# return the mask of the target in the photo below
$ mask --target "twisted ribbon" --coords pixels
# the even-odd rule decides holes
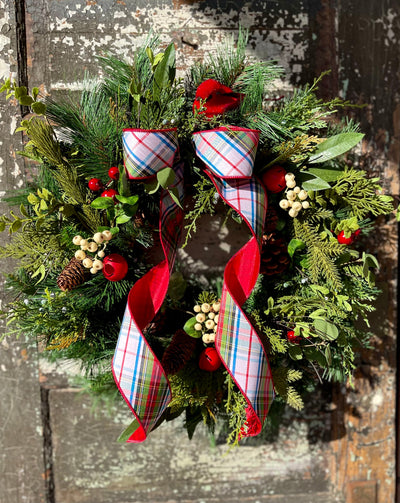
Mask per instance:
[[[240,214],[250,229],[253,237],[229,261],[224,272],[224,279],[215,345],[217,351],[224,365],[245,398],[248,405],[246,412],[248,420],[243,429],[242,436],[254,436],[260,433],[274,396],[274,391],[270,366],[261,340],[241,308],[253,289],[258,276],[260,264],[260,247],[267,206],[267,197],[263,186],[252,174],[259,136],[258,131],[235,127],[222,127],[217,129],[194,133],[193,137],[198,157],[204,162],[208,169],[207,173],[213,182],[218,192],[225,202]]]
[[[166,295],[183,221],[183,211],[175,202],[167,190],[162,190],[160,205],[160,239],[165,259],[149,271],[135,283],[130,291],[112,363],[112,369],[115,381],[123,397],[137,419],[136,429],[129,438],[127,442],[140,442],[145,440],[171,400],[171,393],[168,380],[159,361],[154,354],[143,334],[143,330],[154,317],[160,308]],[[178,190],[180,200],[183,200],[183,166],[178,161],[178,141],[175,129],[163,130],[150,130],[128,129],[123,132],[124,163],[129,178],[144,179],[152,177],[163,168],[169,167],[175,170],[175,186]]]

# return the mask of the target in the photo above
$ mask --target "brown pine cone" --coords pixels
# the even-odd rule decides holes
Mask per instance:
[[[274,232],[276,229],[277,224],[279,219],[278,214],[275,208],[271,207],[272,208],[269,207],[267,211],[266,216],[264,227],[264,232],[267,234]]]
[[[60,274],[57,280],[57,284],[62,291],[69,291],[78,286],[84,283],[87,275],[87,271],[83,265],[81,261],[73,257],[67,265]]]
[[[284,239],[276,236],[276,234],[265,234],[263,238],[260,273],[262,274],[269,275],[282,274],[288,266],[290,262],[290,258],[287,252],[287,245]]]
[[[183,330],[178,330],[173,337],[170,344],[164,353],[161,363],[167,375],[173,375],[179,372],[184,367],[191,357],[195,349],[198,340],[190,336]]]

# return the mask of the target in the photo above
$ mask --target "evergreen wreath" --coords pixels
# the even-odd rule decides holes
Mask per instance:
[[[319,380],[351,381],[359,349],[369,345],[368,316],[379,293],[374,283],[374,272],[379,266],[376,257],[362,249],[377,217],[393,212],[392,198],[383,194],[377,178],[370,178],[348,153],[363,137],[356,122],[334,118],[338,108],[350,105],[338,98],[325,103],[315,95],[323,75],[311,84],[279,98],[271,98],[274,83],[283,76],[283,70],[274,62],[249,61],[245,54],[247,35],[241,31],[235,45],[232,38],[217,54],[195,64],[182,80],[175,77],[175,49],[173,44],[161,51],[157,37],[152,35],[129,64],[109,55],[97,58],[104,76],[101,80],[88,80],[78,100],[73,95],[57,100],[39,95],[38,87],[30,91],[7,79],[0,90],[33,112],[18,128],[29,139],[20,155],[36,162],[35,177],[25,188],[7,198],[10,206],[20,208],[0,217],[0,231],[8,231],[12,239],[0,249],[0,256],[17,259],[15,272],[7,276],[7,285],[14,297],[3,314],[16,337],[22,335],[41,344],[48,359],[78,359],[82,368],[81,385],[97,398],[117,401],[120,397],[110,368],[130,288],[154,265],[149,250],[159,242],[158,228],[160,191],[164,191],[185,213],[183,247],[194,238],[200,217],[222,208],[227,217],[240,221],[244,217],[225,204],[193,151],[192,133],[215,129],[246,128],[259,131],[259,143],[253,171],[268,193],[268,208],[262,238],[260,270],[256,284],[242,307],[258,334],[269,359],[277,402],[283,402],[299,411],[303,406],[302,390]],[[168,376],[172,399],[152,429],[183,414],[190,438],[199,422],[204,422],[211,432],[223,430],[230,445],[253,433],[254,426],[246,399],[214,349],[221,305],[221,278],[211,278],[207,290],[188,271],[172,273],[163,306],[142,333]],[[125,129],[177,130],[186,190],[194,204],[182,203],[171,167],[163,169],[150,179],[132,181],[124,164],[122,135]],[[128,440],[136,426],[129,426],[119,439]]]

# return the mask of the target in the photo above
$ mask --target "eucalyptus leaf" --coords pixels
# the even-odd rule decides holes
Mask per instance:
[[[319,163],[325,162],[347,152],[360,142],[364,136],[363,134],[349,132],[347,133],[342,133],[331,137],[319,144],[317,148],[308,160],[308,164]]]
[[[154,72],[153,89],[153,100],[158,101],[160,97],[161,90],[165,89],[172,84],[175,77],[175,47],[172,42],[167,48],[161,60],[157,65]]]
[[[321,338],[324,339],[332,341],[336,339],[338,339],[337,338],[339,334],[338,328],[333,324],[323,319],[315,319],[313,323],[313,325],[316,330]]]
[[[92,201],[91,206],[96,209],[106,209],[113,208],[114,206],[114,201],[112,198],[108,197],[98,197]]]
[[[158,183],[162,186],[160,187],[166,188],[174,184],[176,179],[175,173],[173,169],[168,167],[157,172],[157,177]]]
[[[34,102],[33,98],[32,97],[27,95],[22,95],[18,100],[20,104],[20,105],[25,106],[31,106]]]
[[[197,322],[195,317],[190,317],[186,322],[183,328],[184,331],[190,336],[194,338],[199,338],[202,336],[202,332],[194,329],[194,326]]]
[[[290,257],[294,257],[293,256],[296,251],[301,250],[305,248],[305,243],[298,239],[294,238],[289,242],[287,250]]]
[[[33,102],[31,105],[31,107],[34,113],[35,113],[38,115],[43,115],[46,113],[46,109],[47,109],[45,104],[41,102]]]
[[[117,224],[122,224],[126,223],[131,220],[132,217],[128,215],[124,214],[120,214],[122,215],[117,216],[116,221]]]
[[[129,197],[118,195],[116,195],[116,199],[120,202],[124,204],[131,205],[136,205],[139,199],[139,196],[137,195],[129,196]]]

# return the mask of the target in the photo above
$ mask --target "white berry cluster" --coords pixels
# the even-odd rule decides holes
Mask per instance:
[[[105,249],[108,242],[112,239],[113,235],[108,229],[104,231],[95,233],[92,238],[87,239],[83,238],[79,235],[74,236],[72,241],[75,246],[80,246],[80,250],[75,251],[75,258],[81,261],[84,267],[91,270],[90,271],[93,275],[103,269],[103,263],[101,259],[103,259],[105,255]],[[88,252],[96,255],[88,255]]]
[[[217,328],[220,306],[220,302],[215,302],[212,304],[206,303],[195,305],[194,308],[196,323],[194,326],[194,329],[203,333],[202,339],[205,344],[212,344],[215,340],[215,336]]]
[[[287,173],[285,176],[286,184],[287,188],[285,194],[287,199],[283,199],[279,202],[279,206],[283,209],[288,209],[289,216],[293,218],[297,217],[300,210],[309,208],[309,202],[305,200],[308,198],[308,192],[302,189],[296,185],[295,176],[293,173]]]

